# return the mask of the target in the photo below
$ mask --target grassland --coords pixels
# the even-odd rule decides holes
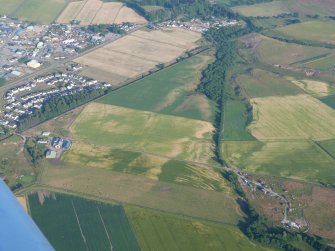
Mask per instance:
[[[255,69],[248,74],[238,75],[237,81],[244,89],[248,97],[253,98],[259,97],[276,96],[281,96],[303,94],[302,90],[296,86],[290,81],[283,77],[263,70]]]
[[[333,14],[333,11],[335,7],[335,2],[331,0],[280,0],[293,12],[297,12],[303,15],[313,15],[317,14],[323,16],[328,16]]]
[[[149,76],[133,84],[113,92],[102,98],[98,102],[136,109],[137,109],[190,118],[207,121],[212,121],[214,114],[214,104],[209,101],[206,97],[194,93],[195,88],[199,83],[202,69],[206,67],[213,57],[205,54],[199,54]]]
[[[31,164],[26,158],[23,149],[23,140],[17,136],[13,136],[9,138],[0,142],[0,175],[3,179],[7,180],[9,186],[15,185],[18,181],[23,185],[27,185],[32,183],[35,179],[36,175],[36,171]]]
[[[320,97],[324,97],[334,93],[334,89],[331,86],[324,82],[312,80],[302,80],[296,81],[298,80],[293,80],[292,82],[302,89],[307,93],[313,95],[311,96]]]
[[[279,28],[275,30],[278,34],[292,38],[303,40],[317,41],[318,42],[331,44],[335,44],[335,22],[329,21],[326,22],[322,21],[310,21],[291,25]]]
[[[268,17],[275,16],[285,13],[289,13],[291,11],[280,1],[271,1],[273,2],[249,5],[233,7],[233,10],[245,16],[250,16],[255,17],[260,16],[264,16]]]
[[[203,189],[211,191],[218,191],[229,190],[229,187],[219,171],[211,167],[174,160],[154,155],[118,149],[112,149],[98,146],[83,144],[75,144],[72,150],[66,153],[63,159],[66,163],[81,166],[91,167],[93,170],[97,168],[103,168],[119,172],[131,174],[140,175],[149,179],[175,183]]]
[[[226,250],[265,250],[260,246],[248,240],[237,227],[233,226],[212,223],[198,220],[155,211],[136,207],[127,206],[125,209],[127,215],[136,235],[142,249],[145,250]]]
[[[314,59],[302,64],[302,66],[313,69],[319,69],[317,70],[327,71],[335,69],[335,56],[334,54],[330,54],[323,57]]]
[[[330,107],[334,109],[335,109],[335,95],[332,95],[328,96],[320,98],[321,101]]]
[[[62,13],[57,20],[57,22],[62,23],[69,23],[73,20],[78,20],[82,25],[97,24],[120,24],[124,22],[128,22],[140,24],[145,24],[147,21],[143,17],[139,15],[133,10],[125,6],[121,3],[113,2],[105,2],[98,0],[86,0],[84,1],[80,1],[70,2],[66,8]]]
[[[319,142],[318,141],[319,146],[320,146],[331,156],[335,159],[335,139],[330,139],[332,140],[327,140]]]
[[[125,213],[122,207],[117,205],[110,205],[84,199],[77,197],[59,194],[51,194],[47,192],[38,192],[33,194],[29,195],[29,204],[32,217],[42,231],[56,250],[111,250],[111,246],[113,250],[140,250]]]
[[[212,155],[212,133],[214,129],[211,123],[202,121],[142,111],[97,103],[90,103],[78,117],[71,128],[72,133],[74,137],[74,146],[82,142],[87,144],[97,145],[136,151],[150,153],[166,157],[205,163],[211,162]]]
[[[203,189],[198,189],[188,186],[158,181],[138,175],[134,175],[117,172],[101,168],[95,168],[80,166],[68,165],[65,163],[60,166],[54,165],[47,168],[43,173],[41,184],[46,185],[51,188],[100,198],[106,200],[116,201],[165,211],[179,214],[222,222],[236,225],[242,216],[238,209],[235,196],[229,191],[220,192],[210,191]]]
[[[316,182],[335,183],[335,176],[333,170],[335,163],[334,159],[325,152],[322,148],[310,141],[268,141],[264,142],[254,141],[247,141],[243,142],[239,141],[224,141],[222,149],[224,158],[230,164],[254,173],[260,173],[283,177],[287,177]]]
[[[226,140],[251,140],[255,139],[250,135],[252,134],[248,133],[246,129],[247,123],[248,118],[247,117],[246,105],[239,100],[231,100],[227,102],[226,103],[224,109],[224,128],[223,139]]]
[[[321,140],[330,139],[335,137],[335,130],[334,126],[335,120],[335,111],[318,100],[308,95],[296,95],[298,96],[276,97],[255,98],[251,100],[253,107],[253,116],[254,120],[248,128],[254,137],[260,140],[281,140],[304,139],[308,139]]]
[[[0,3],[1,9],[0,14],[4,14],[16,17],[21,19],[26,20],[42,23],[50,23],[54,21],[66,5],[68,1],[64,0],[13,0],[7,1],[1,0]]]
[[[177,28],[175,29],[169,29],[149,31],[137,31],[129,35],[123,37],[75,60],[75,61],[88,67],[90,74],[85,71],[82,73],[90,77],[105,80],[110,78],[112,82],[115,75],[120,76],[126,79],[138,77],[159,65],[158,64],[171,62],[187,51],[197,47],[196,41],[201,38],[201,34],[187,30]],[[97,70],[96,74],[93,73]]]
[[[297,62],[308,62],[314,60],[312,59],[323,57],[332,53],[333,51],[329,49],[306,46],[291,43],[287,43],[267,37],[260,35],[254,35],[243,39],[244,42],[251,44],[253,49],[254,53],[261,62],[274,65],[276,64],[283,65],[289,65],[293,64]]]

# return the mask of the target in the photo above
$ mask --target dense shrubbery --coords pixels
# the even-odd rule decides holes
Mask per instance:
[[[29,138],[25,143],[25,149],[29,157],[29,158],[33,165],[36,165],[40,160],[44,158],[46,150],[45,146],[42,144],[38,144],[33,138]]]
[[[87,30],[96,33],[100,33],[105,34],[109,32],[119,34],[125,34],[124,30],[121,29],[118,25],[114,24],[99,24],[95,25],[90,25],[86,27],[82,27],[83,30]]]

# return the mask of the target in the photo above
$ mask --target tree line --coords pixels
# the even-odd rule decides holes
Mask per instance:
[[[32,114],[26,116],[22,118],[19,122],[18,126],[18,130],[21,131],[37,125],[40,123],[57,116],[61,114],[79,106],[106,94],[108,90],[98,89],[93,89],[91,90],[86,90],[80,91],[72,95],[62,96],[56,96],[51,98],[45,103],[41,109],[35,109]]]

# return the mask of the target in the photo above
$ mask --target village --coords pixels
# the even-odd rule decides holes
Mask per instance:
[[[6,103],[4,106],[4,110],[0,111],[0,125],[13,129],[17,128],[17,126],[21,119],[31,114],[36,110],[41,109],[45,103],[53,97],[66,96],[71,95],[80,91],[88,91],[96,89],[106,89],[112,86],[108,83],[99,81],[78,75],[72,72],[56,72],[37,77],[27,83],[8,90],[4,97]],[[76,69],[80,66],[72,66]]]
[[[117,39],[121,35],[109,32],[105,34],[94,32],[90,29],[83,29],[83,27],[75,23],[69,24],[53,24],[47,25],[37,24],[33,24],[29,22],[12,19],[5,16],[0,18],[0,47],[2,52],[0,56],[0,84],[2,82],[14,80],[19,77],[30,73],[44,65],[50,65],[55,62],[75,56],[89,48],[93,47],[108,41]],[[132,25],[127,23],[118,25],[121,30],[128,31],[137,27]]]
[[[163,22],[153,25],[148,25],[149,27],[156,28],[161,28],[168,27],[173,28],[178,27],[190,30],[201,33],[205,32],[211,28],[216,27],[216,28],[229,26],[233,26],[241,24],[241,23],[236,20],[221,19],[213,17],[209,17],[207,21],[205,21],[198,19],[190,19],[192,20],[186,22],[178,20],[171,20]]]

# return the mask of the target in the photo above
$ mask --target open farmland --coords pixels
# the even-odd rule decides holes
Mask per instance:
[[[322,15],[326,16],[333,15],[335,6],[335,2],[332,0],[280,0],[293,12],[297,12],[304,15],[316,15],[314,14]]]
[[[246,128],[247,124],[248,116],[246,109],[246,104],[242,103],[242,101],[240,100],[231,100],[227,102],[226,103],[224,107],[224,128],[223,139],[226,140],[252,140],[254,139],[249,132],[247,132]]]
[[[117,201],[180,214],[237,225],[242,216],[236,201],[236,197],[230,192],[222,192],[210,191],[203,189],[198,189],[188,186],[158,181],[138,175],[134,175],[117,172],[101,168],[94,168],[82,166],[66,165],[66,163],[61,166],[52,166],[47,168],[43,173],[41,183],[50,187],[84,195],[98,197],[105,200]]]
[[[105,204],[84,199],[77,197],[40,191],[36,193],[29,195],[29,204],[32,217],[36,223],[51,243],[56,250],[140,250],[125,213],[122,207],[118,205]]]
[[[302,64],[301,65],[308,68],[321,70],[324,71],[334,70],[335,68],[335,56],[334,54],[330,54],[323,57],[310,60]]]
[[[137,31],[131,34],[121,38],[107,45],[81,57],[75,60],[76,62],[88,67],[89,72],[83,71],[83,75],[86,75],[90,77],[104,80],[109,79],[113,80],[115,75],[123,77],[124,79],[133,78],[147,72],[151,69],[155,68],[158,64],[171,62],[187,51],[197,47],[196,43],[201,37],[202,34],[186,30],[174,29],[163,29],[165,30],[143,31]],[[170,36],[170,43],[161,42],[161,37],[165,38]]]
[[[273,2],[249,5],[233,7],[233,10],[243,15],[247,16],[251,16],[255,17],[260,16],[264,16],[268,17],[275,16],[285,13],[289,13],[290,11],[284,3],[280,1],[271,1]]]
[[[136,109],[149,111],[207,121],[213,121],[214,105],[205,96],[193,93],[200,81],[201,72],[208,64],[212,60],[212,56],[208,55],[202,53],[192,57],[144,78],[132,84],[112,92],[98,100],[98,102]]]
[[[284,42],[267,37],[260,35],[254,35],[249,37],[242,39],[242,41],[251,47],[259,60],[265,63],[275,65],[275,64],[284,65],[288,65],[293,64],[297,62],[307,62],[311,61],[315,58],[323,57],[333,52],[333,50],[328,49],[324,48],[320,48],[289,43]]]
[[[143,17],[139,15],[133,10],[125,6],[121,3],[115,2],[105,2],[98,0],[86,0],[84,1],[80,1],[70,2],[66,8],[61,14],[57,20],[58,23],[69,23],[73,20],[79,20],[81,25],[98,24],[114,24],[112,23],[120,24],[126,22],[141,24],[145,24],[147,21]]]
[[[314,41],[331,44],[335,44],[335,22],[331,21],[326,22],[320,21],[310,21],[291,25],[279,28],[274,31],[282,36],[286,36],[288,37],[297,39]]]
[[[115,171],[120,172],[144,176],[150,179],[186,185],[211,191],[221,191],[229,189],[229,188],[225,180],[219,171],[211,167],[189,163],[182,161],[172,160],[159,156],[118,149],[112,149],[109,147],[104,147],[80,143],[76,143],[71,150],[62,158],[66,163],[81,166],[91,167],[92,169],[99,168],[103,168]]]
[[[166,157],[199,162],[206,163],[210,162],[213,156],[212,149],[212,133],[214,129],[211,123],[203,121],[158,114],[150,112],[141,111],[96,103],[90,103],[78,117],[74,123],[71,129],[74,139],[74,144],[80,144],[80,142],[111,147],[150,153]]]
[[[135,207],[126,206],[125,210],[129,220],[133,228],[142,250],[191,250],[250,250],[265,250],[260,246],[248,240],[237,227],[228,225],[212,223],[166,213]]]
[[[226,161],[232,165],[254,173],[260,173],[284,177],[288,177],[292,178],[316,182],[335,183],[335,176],[333,170],[335,164],[335,160],[316,144],[310,141],[283,141],[265,141],[261,142],[255,141],[224,141],[222,149],[223,155]]]
[[[42,23],[50,23],[54,21],[64,8],[68,2],[65,0],[9,0],[11,1],[5,0],[0,0],[0,14],[4,14],[16,17],[21,19],[26,20]]]
[[[239,75],[236,80],[242,87],[245,91],[248,97],[253,98],[257,97],[276,96],[295,95],[303,93],[302,90],[295,85],[290,81],[281,76],[263,70],[255,69],[248,74]]]
[[[292,82],[305,91],[305,92],[317,97],[324,97],[329,95],[334,92],[334,89],[330,87],[327,83],[319,81],[313,80],[293,80]]]
[[[254,137],[260,140],[281,140],[304,139],[310,139],[319,140],[335,138],[335,111],[318,100],[308,95],[296,95],[298,96],[275,97],[255,98],[250,100],[253,106],[253,116],[254,120],[248,128]]]

